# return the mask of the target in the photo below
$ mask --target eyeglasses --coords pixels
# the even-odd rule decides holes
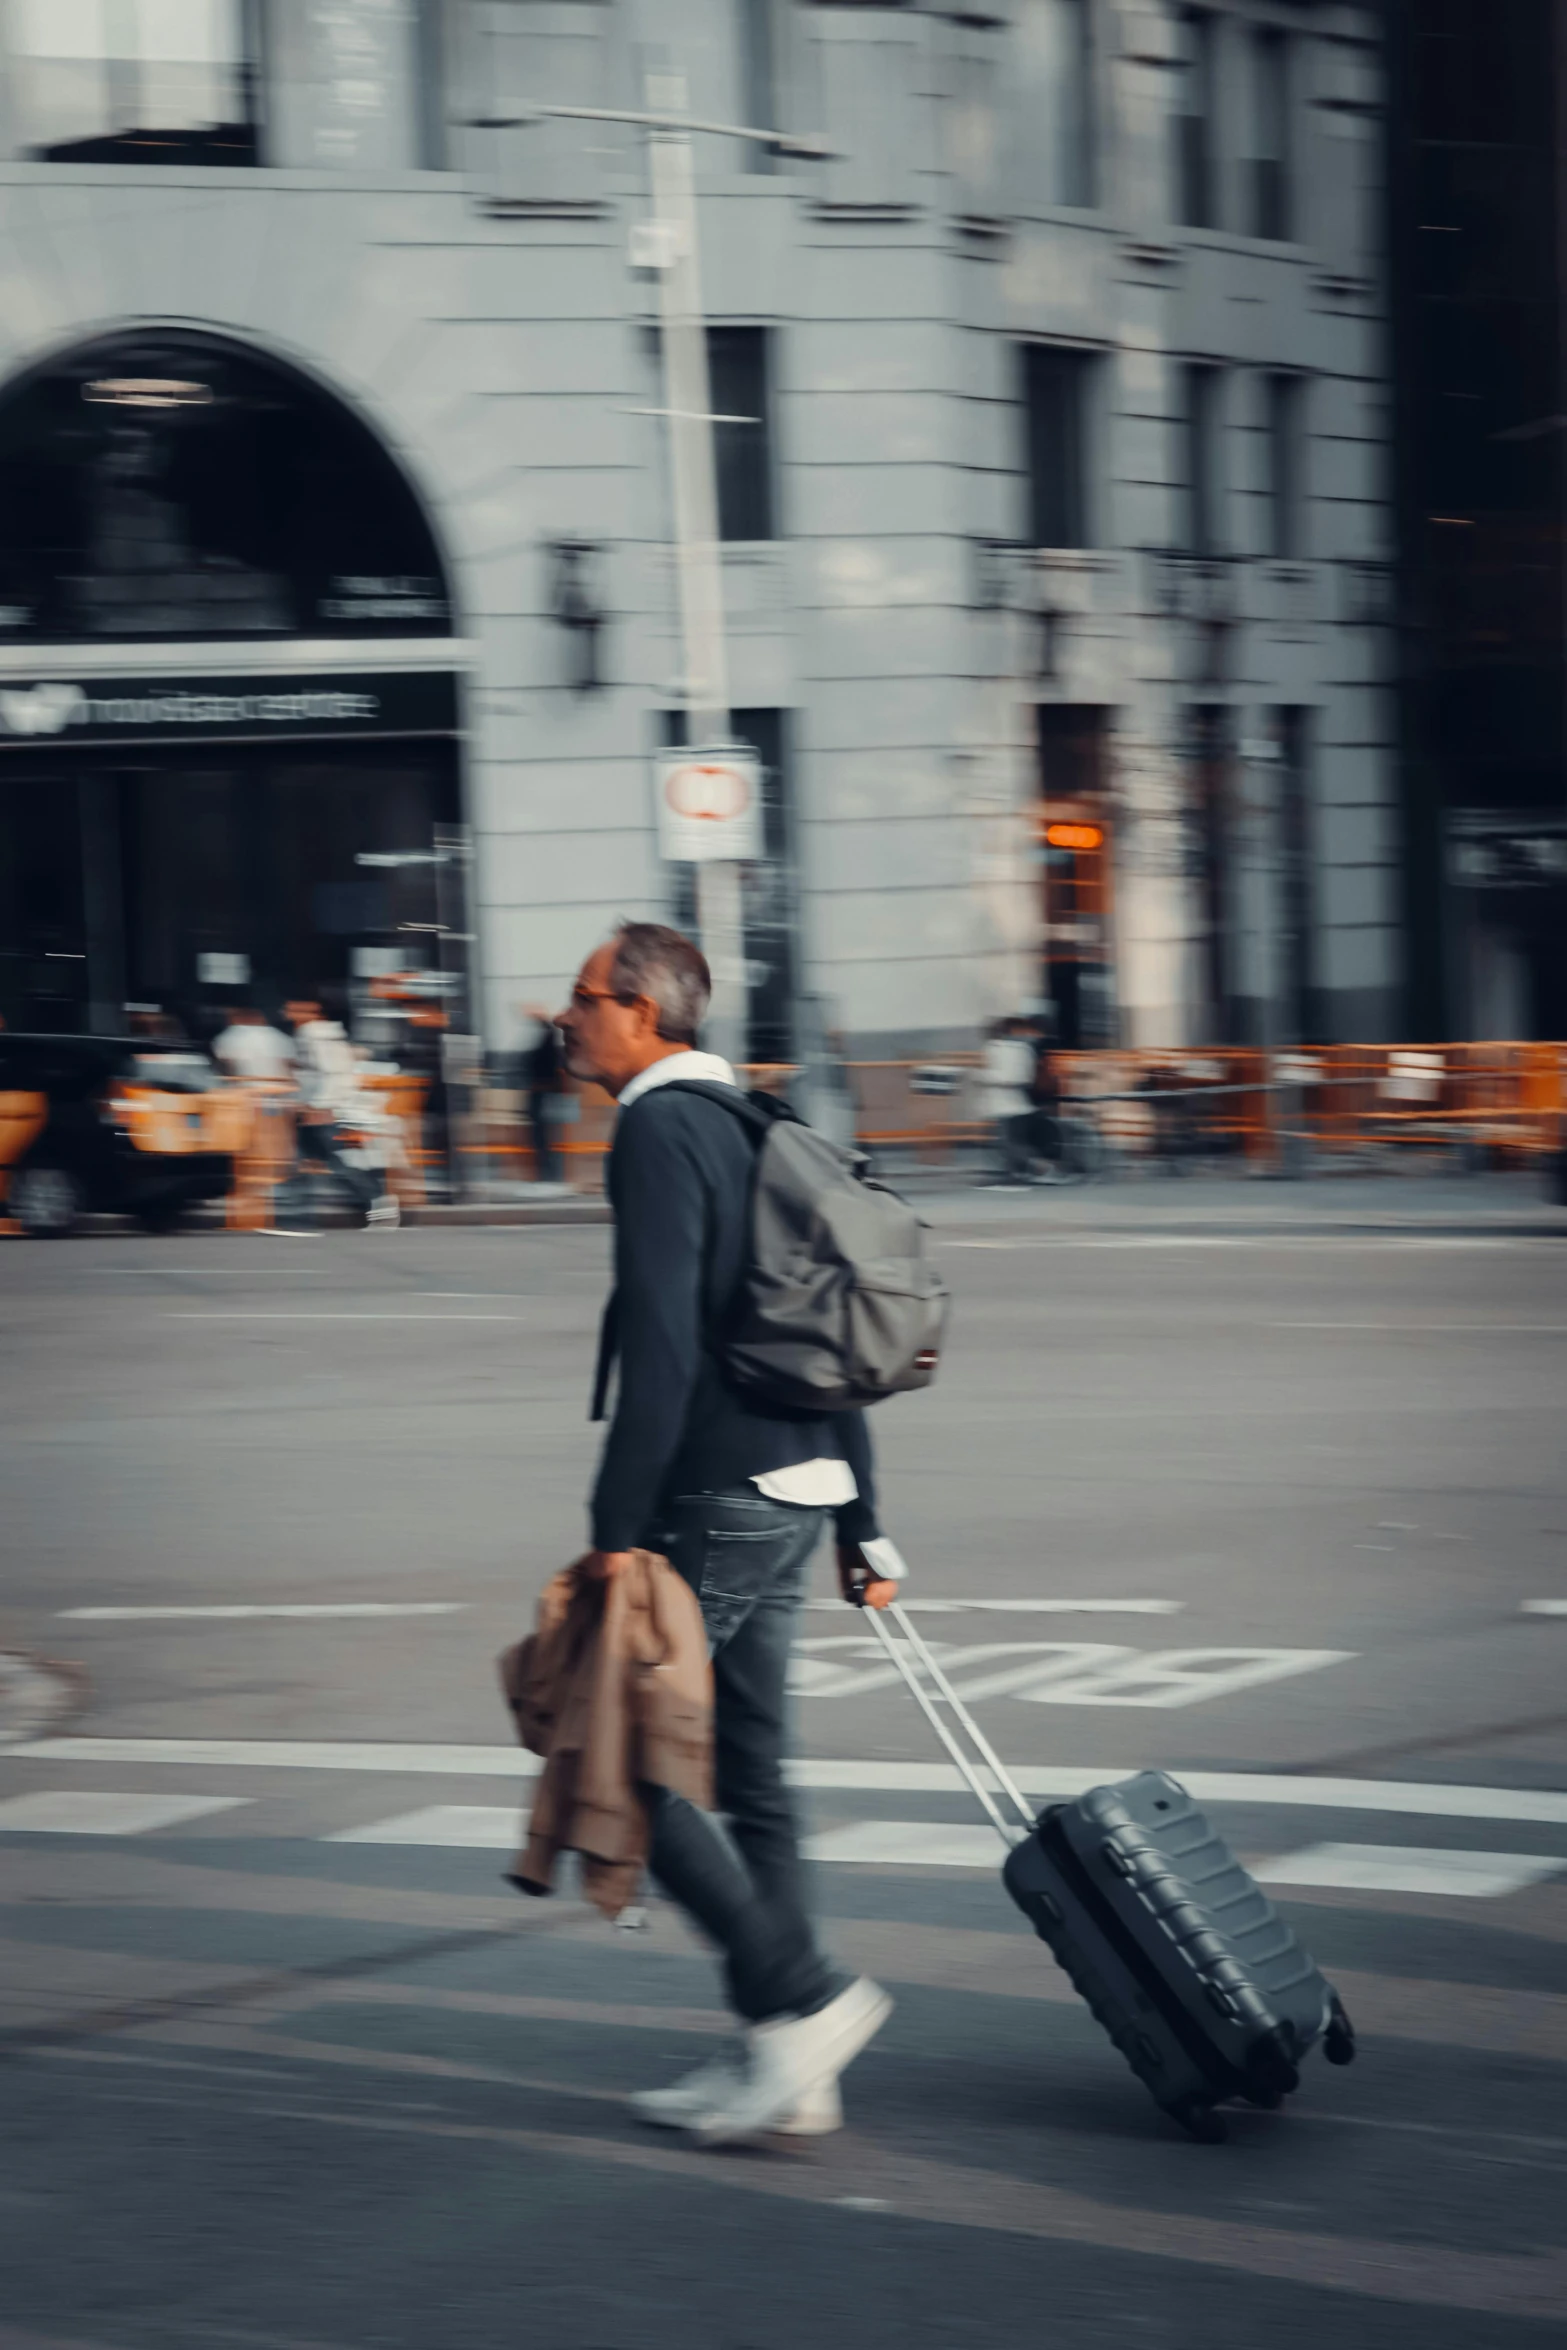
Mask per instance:
[[[615,991],[591,988],[578,983],[571,991],[570,1002],[573,1009],[588,1010],[598,1001],[614,1001],[625,1003],[636,1000]]]

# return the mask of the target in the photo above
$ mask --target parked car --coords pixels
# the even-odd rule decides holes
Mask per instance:
[[[234,1155],[244,1147],[251,1112],[243,1096],[225,1087],[206,1057],[191,1048],[91,1036],[26,1035],[0,1031],[0,1212],[35,1237],[63,1237],[91,1210],[129,1214],[151,1230],[169,1229],[195,1201],[223,1197],[232,1186]]]

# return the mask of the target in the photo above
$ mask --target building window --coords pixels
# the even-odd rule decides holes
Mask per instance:
[[[1180,225],[1209,228],[1218,226],[1215,180],[1216,27],[1213,17],[1204,11],[1185,11],[1179,25],[1182,70],[1177,79],[1174,156],[1176,221]]]
[[[1092,30],[1088,0],[1031,0],[1017,21],[1022,87],[1016,94],[1028,118],[1026,134],[1043,163],[1043,201],[1065,207],[1089,207],[1095,202],[1094,93]]]
[[[747,127],[777,129],[777,67],[773,0],[736,0],[742,110],[741,120]],[[751,172],[770,173],[776,168],[775,151],[760,144],[752,144],[745,149],[745,167]]]
[[[1267,530],[1267,554],[1282,561],[1297,558],[1303,553],[1301,482],[1302,468],[1301,436],[1303,385],[1298,377],[1274,373],[1265,379]]]
[[[1279,779],[1278,830],[1280,932],[1278,967],[1282,1042],[1299,1044],[1316,1040],[1318,1018],[1315,978],[1316,955],[1314,873],[1311,838],[1309,709],[1301,706],[1281,706],[1274,713]]]
[[[1085,353],[1043,345],[1023,346],[1029,544],[1038,547],[1082,547],[1090,541],[1087,484],[1087,409],[1092,357]]]
[[[1190,784],[1196,891],[1204,996],[1204,1042],[1242,1041],[1243,1021],[1237,1000],[1235,875],[1235,779],[1233,769],[1233,713],[1227,704],[1199,704],[1189,714]]]
[[[157,4],[121,5],[121,0],[11,0],[4,14],[5,49],[20,144],[35,159],[115,163],[249,165],[257,161],[246,0],[157,0]]]
[[[777,535],[772,442],[768,336],[766,328],[726,326],[709,329],[708,348],[712,413],[723,420],[713,426],[720,538],[726,542],[770,540]]]
[[[1184,551],[1195,556],[1211,556],[1219,552],[1222,529],[1219,450],[1223,382],[1221,370],[1206,364],[1191,364],[1183,370],[1183,406],[1181,425],[1184,449],[1181,479],[1186,504],[1181,541]]]
[[[1256,238],[1279,242],[1290,237],[1289,49],[1286,35],[1275,27],[1254,28],[1251,39],[1251,106],[1249,112],[1252,145],[1248,228]]]

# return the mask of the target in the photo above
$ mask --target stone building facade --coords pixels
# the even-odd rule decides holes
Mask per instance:
[[[756,1050],[787,1051],[806,995],[863,1051],[897,1055],[966,1042],[995,1013],[1047,1001],[1066,1042],[1274,1041],[1396,1033],[1401,973],[1387,607],[1388,431],[1375,11],[1318,0],[998,0],[981,10],[717,0],[167,0],[133,40],[99,0],[7,0],[0,14],[0,472],[55,484],[68,524],[0,522],[0,804],[12,843],[8,1019],[109,1025],[138,990],[188,1000],[222,967],[282,992],[463,948],[476,1027],[500,1049],[615,916],[680,912],[690,875],[657,859],[652,761],[683,724],[653,279],[632,231],[648,214],[646,157],[635,125],[524,113],[531,105],[637,110],[650,56],[683,69],[694,119],[823,133],[827,160],[794,161],[716,134],[695,140],[717,445],[733,725],[766,763],[769,859],[746,884]],[[468,911],[418,895],[421,850],[468,827]],[[313,420],[345,450],[333,487],[298,489]],[[151,938],[149,839],[179,866]],[[286,924],[258,904],[272,875],[295,892]],[[138,409],[135,382],[188,387]]]

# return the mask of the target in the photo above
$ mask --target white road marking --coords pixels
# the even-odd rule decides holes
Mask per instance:
[[[57,1737],[0,1748],[0,1765],[12,1760],[343,1771],[398,1776],[532,1777],[542,1768],[537,1758],[514,1746],[95,1737]],[[1567,1826],[1567,1792],[1464,1785],[1202,1770],[1176,1771],[1182,1783],[1198,1802],[1497,1820]],[[914,1793],[964,1792],[964,1783],[954,1766],[938,1763],[803,1758],[790,1764],[789,1777],[801,1789]],[[1015,1767],[1012,1775],[1026,1794],[1064,1800],[1131,1774],[1139,1765],[1103,1760],[1093,1766]]]
[[[429,1616],[465,1611],[468,1602],[345,1603],[133,1606],[87,1606],[58,1611],[61,1619],[104,1621],[185,1619],[220,1620],[264,1618],[367,1618]]]
[[[1502,1897],[1567,1872],[1567,1856],[1323,1842],[1255,1866],[1258,1881],[1274,1885],[1475,1897]],[[77,1791],[42,1791],[0,1803],[0,1833],[70,1834],[113,1837],[144,1834],[238,1807],[248,1799],[205,1796],[153,1796]],[[805,1839],[803,1849],[810,1860],[837,1865],[894,1865],[995,1870],[1000,1862],[999,1840],[991,1828],[960,1823],[875,1819],[845,1823]],[[522,1837],[519,1810],[515,1806],[433,1805],[330,1834],[321,1841],[406,1847],[513,1851]]]
[[[1529,1599],[1521,1603],[1520,1613],[1547,1616],[1567,1616],[1567,1599],[1559,1598]]]
[[[249,1798],[175,1795],[144,1795],[79,1791],[41,1791],[0,1802],[0,1834],[15,1832],[115,1836],[140,1834],[246,1804]]]
[[[455,1806],[430,1806],[359,1828],[338,1831],[323,1841],[486,1849],[516,1849],[523,1837],[517,1807]]]
[[[1299,1649],[1210,1647],[1149,1653],[1107,1643],[1015,1642],[956,1645],[940,1641],[930,1644],[961,1696],[970,1699],[1003,1696],[1030,1703],[1180,1709],[1344,1661],[1356,1652]],[[900,1677],[874,1638],[860,1633],[807,1637],[797,1643],[789,1684],[797,1695],[822,1698],[857,1697],[895,1684]]]
[[[413,1322],[417,1323],[480,1322],[515,1323],[525,1321],[526,1317],[503,1314],[466,1314],[411,1312],[396,1310],[371,1312],[254,1310],[248,1311],[204,1310],[167,1310],[163,1318],[204,1322]]]
[[[1567,1871],[1567,1858],[1511,1853],[1324,1842],[1258,1865],[1253,1872],[1262,1883],[1472,1897],[1496,1897],[1510,1894]]]
[[[433,1745],[386,1742],[63,1737],[0,1748],[0,1762],[19,1757],[49,1760],[159,1764],[414,1775],[532,1777],[542,1769],[539,1759],[515,1746]]]
[[[937,1613],[987,1612],[1004,1613],[1119,1614],[1168,1615],[1183,1611],[1185,1601],[1155,1598],[1066,1599],[1062,1598],[966,1599],[919,1598],[900,1602],[908,1612]],[[820,1599],[804,1602],[811,1611],[841,1614],[845,1603],[840,1599]]]
[[[1148,1235],[1118,1236],[1082,1235],[1021,1239],[959,1239],[939,1241],[938,1245],[972,1250],[1013,1251],[1057,1248],[1130,1250],[1252,1247],[1260,1243],[1250,1236],[1222,1235]]]
[[[1521,1334],[1567,1335],[1567,1324],[1545,1324],[1458,1322],[1432,1322],[1302,1321],[1292,1320],[1271,1323],[1270,1327],[1281,1330],[1362,1333],[1388,1333],[1404,1335],[1456,1334],[1465,1335]]]
[[[1004,1856],[997,1833],[987,1827],[891,1820],[869,1820],[849,1824],[809,1837],[802,1842],[806,1858],[817,1862],[852,1865],[916,1865],[997,1870]]]
[[[1212,1647],[1149,1653],[1126,1650],[1119,1661],[1088,1665],[1081,1672],[1014,1687],[1007,1693],[1027,1703],[1132,1706],[1146,1708],[1182,1708],[1351,1660],[1355,1652],[1301,1649]]]
[[[1005,1251],[1050,1250],[1134,1250],[1217,1247],[1282,1252],[1294,1251],[1348,1253],[1408,1250],[1427,1251],[1487,1252],[1558,1247],[1553,1236],[1542,1234],[1483,1233],[1470,1237],[1425,1236],[1389,1228],[1384,1230],[1207,1234],[1097,1234],[1063,1231],[1048,1235],[1008,1238],[948,1238],[938,1231],[935,1242],[940,1247]]]

